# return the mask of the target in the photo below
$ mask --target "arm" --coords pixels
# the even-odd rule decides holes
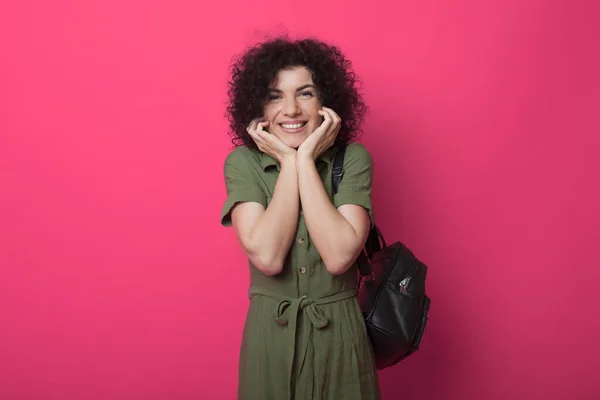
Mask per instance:
[[[266,275],[275,275],[281,272],[283,264],[292,243],[297,228],[299,209],[299,203],[298,182],[295,156],[292,155],[282,160],[280,173],[275,188],[272,200],[266,209],[262,204],[255,202],[238,203],[232,210],[232,222],[237,238],[246,254],[254,266]]]
[[[273,196],[268,207],[265,194],[261,189],[247,157],[251,150],[245,149],[237,149],[229,155],[225,163],[224,173],[228,196],[222,212],[222,224],[228,226],[233,225],[239,243],[253,265],[266,275],[275,275],[280,273],[296,232],[299,212],[299,196],[296,163],[296,150],[287,146],[275,136],[262,129],[270,123],[266,121],[253,120],[247,130],[261,152],[268,154],[279,162],[281,168],[275,187]]]
[[[328,271],[332,274],[343,274],[354,263],[365,243],[370,228],[370,215],[364,206],[347,202],[343,200],[344,193],[341,194],[342,201],[338,208],[330,201],[317,170],[313,157],[303,156],[299,152],[298,163],[299,189],[304,215],[308,231]],[[348,160],[348,170],[343,181],[347,189],[354,190],[350,187],[355,182],[361,182],[368,176],[368,189],[370,202],[370,191],[371,159],[365,151]],[[342,184],[339,189],[343,189]]]

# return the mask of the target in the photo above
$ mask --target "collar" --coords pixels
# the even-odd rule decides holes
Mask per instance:
[[[260,161],[261,167],[265,170],[269,167],[276,166],[279,171],[280,165],[275,159],[268,155],[264,153],[260,152]],[[317,160],[318,161],[326,163],[329,165],[333,164],[333,160],[337,150],[337,146],[335,147],[331,147],[322,154]]]

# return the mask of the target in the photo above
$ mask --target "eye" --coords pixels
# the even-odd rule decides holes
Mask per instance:
[[[281,95],[277,94],[270,94],[268,97],[268,99],[271,103],[271,101],[275,101],[281,99],[282,97]]]
[[[311,98],[313,97],[313,93],[309,91],[304,91],[299,93],[299,96],[304,97]]]

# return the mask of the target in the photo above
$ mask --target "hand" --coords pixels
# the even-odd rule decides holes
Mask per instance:
[[[298,149],[298,157],[308,157],[314,161],[322,154],[333,145],[341,127],[341,118],[331,109],[323,106],[322,109],[317,112],[324,117],[322,124],[313,132],[308,136]]]
[[[265,130],[265,128],[269,125],[269,121],[266,121],[263,117],[252,121],[247,128],[247,131],[261,152],[267,154],[275,159],[281,164],[285,158],[289,156],[294,157],[296,156],[296,150],[286,145],[281,139]]]

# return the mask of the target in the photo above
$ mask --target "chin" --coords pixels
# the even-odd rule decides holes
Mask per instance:
[[[295,135],[291,137],[287,134],[284,138],[280,137],[285,144],[290,147],[296,149],[304,142],[307,137],[308,136],[302,135]]]
[[[304,141],[305,138],[301,139],[303,140],[294,140],[289,143],[288,144],[289,147],[296,149],[298,149]]]

